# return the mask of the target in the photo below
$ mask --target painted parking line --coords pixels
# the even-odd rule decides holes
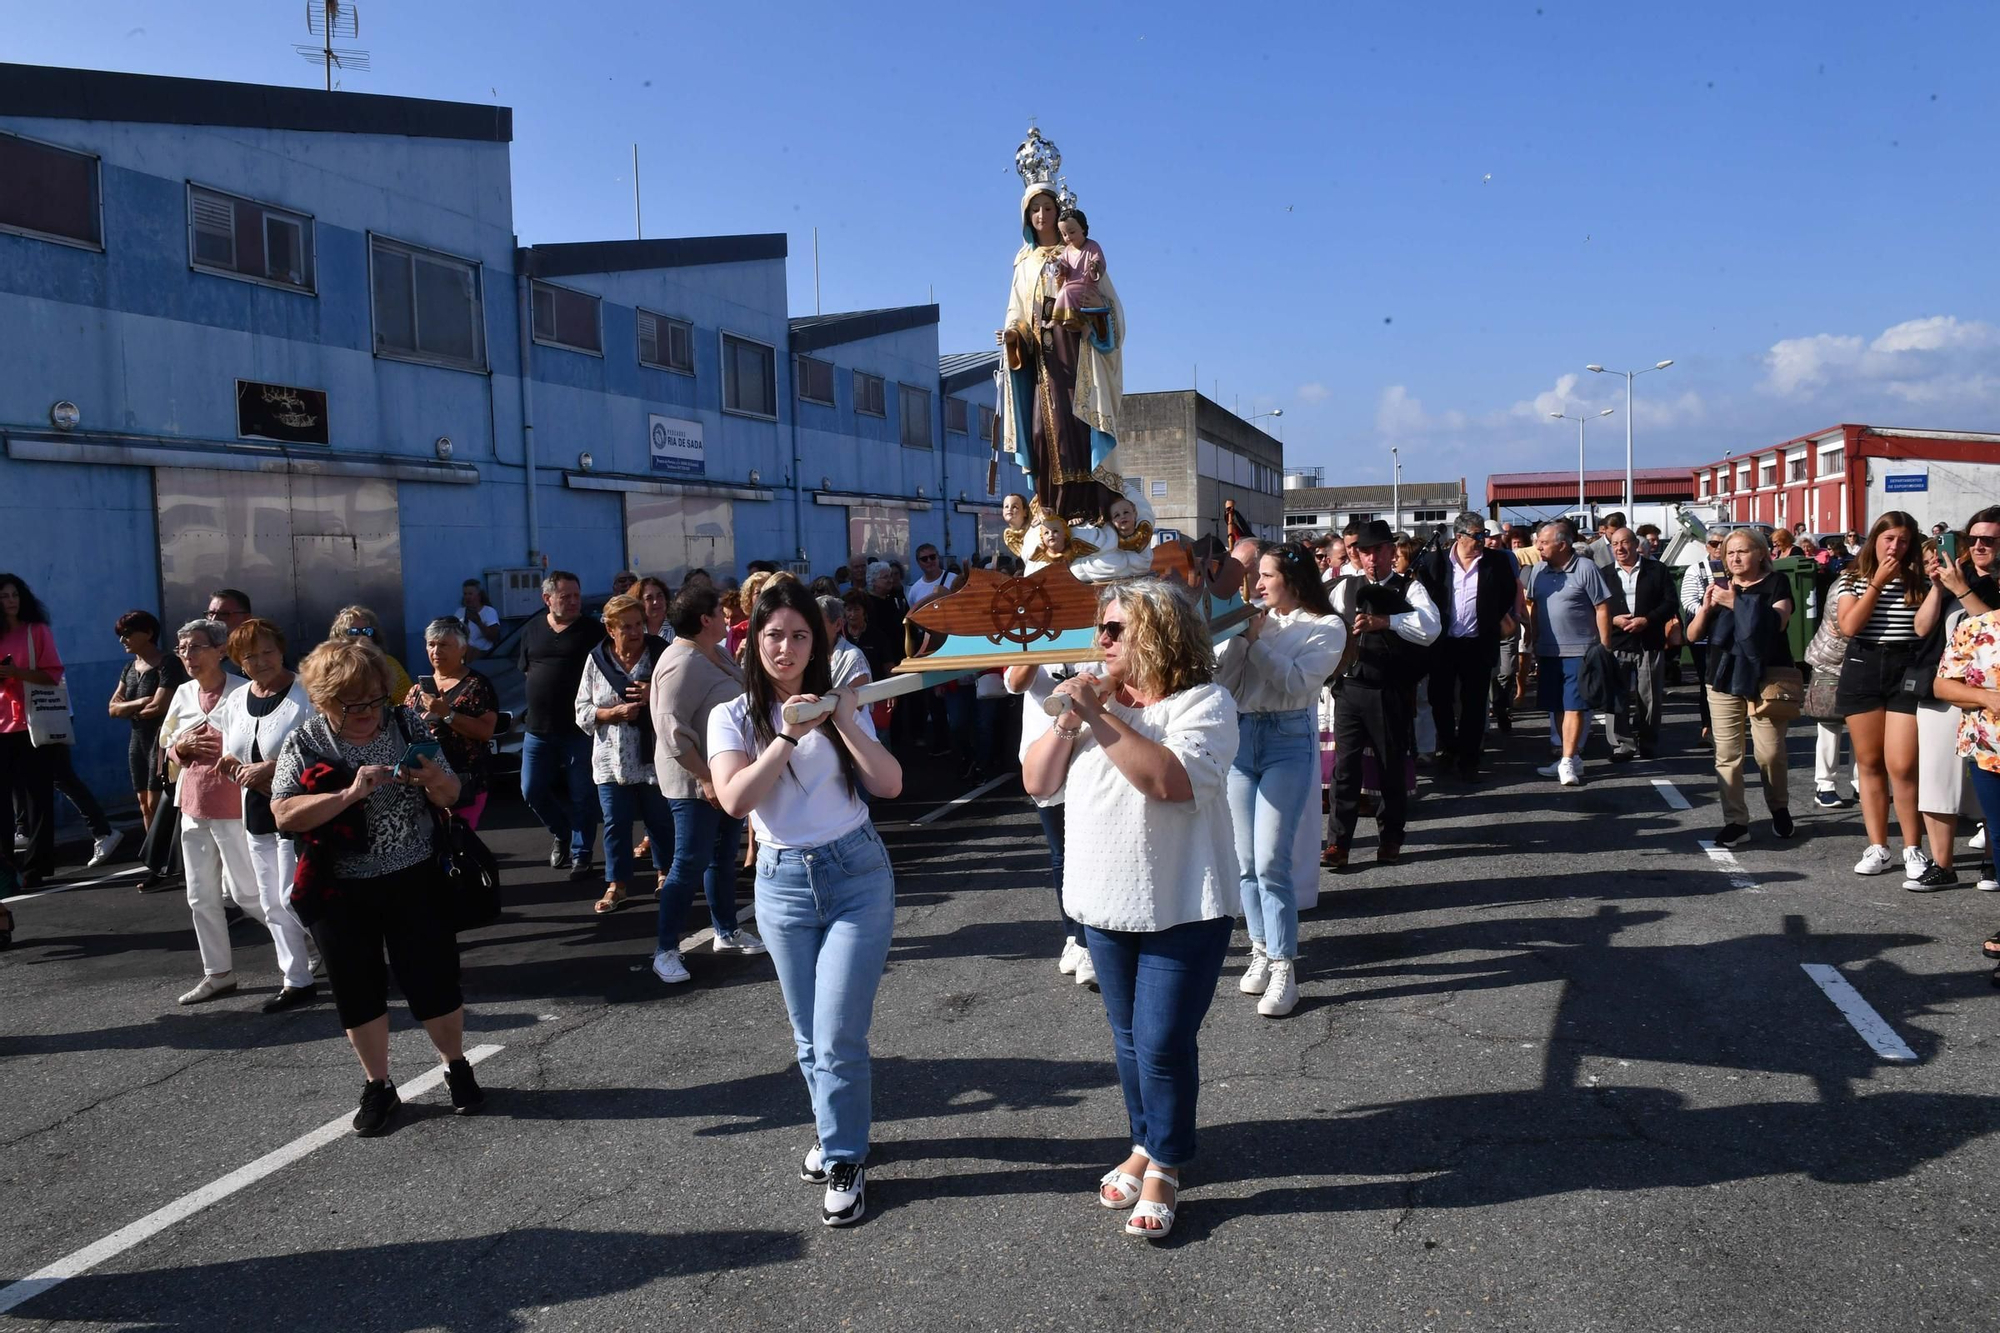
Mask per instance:
[[[213,1204],[241,1190],[352,1131],[350,1111],[233,1172],[182,1197],[106,1237],[0,1289],[0,1315],[5,1313],[138,1245]],[[444,1067],[439,1064],[397,1090],[407,1099],[428,1093],[443,1081]],[[466,1059],[475,1065],[505,1048],[498,1044],[485,1044],[466,1051]]]
[[[1676,810],[1690,810],[1692,805],[1671,781],[1661,778],[1655,778],[1651,780],[1654,788],[1669,807]]]
[[[1703,840],[1698,843],[1711,862],[1725,870],[1733,887],[1746,892],[1761,893],[1766,892],[1736,858],[1731,850],[1720,846],[1709,840]]]
[[[911,826],[920,826],[928,824],[959,807],[1013,779],[1015,774],[1008,772],[991,779],[926,814],[909,821]]]
[[[1889,1024],[1831,964],[1805,963],[1802,968],[1828,997],[1861,1037],[1878,1055],[1887,1060],[1902,1062],[1916,1061],[1918,1057]]]
[[[146,867],[140,866],[116,872],[96,879],[58,883],[41,889],[0,899],[0,904],[12,904],[77,889],[93,887],[146,873]]]

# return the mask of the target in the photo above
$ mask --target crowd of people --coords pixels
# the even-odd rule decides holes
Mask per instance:
[[[824,1187],[820,1218],[837,1227],[863,1217],[871,1109],[869,1027],[894,921],[894,871],[870,807],[901,792],[906,760],[948,757],[973,779],[1017,763],[1047,842],[1058,969],[1102,994],[1133,1146],[1100,1180],[1097,1200],[1149,1240],[1172,1231],[1181,1172],[1195,1156],[1198,1036],[1240,916],[1251,956],[1236,989],[1274,1019],[1299,1003],[1299,916],[1324,870],[1349,871],[1363,820],[1374,818],[1376,863],[1397,863],[1420,768],[1436,782],[1475,783],[1529,693],[1549,717],[1547,778],[1577,787],[1593,724],[1614,763],[1660,758],[1664,692],[1688,651],[1717,782],[1724,848],[1750,836],[1744,760],[1757,769],[1773,836],[1794,837],[1784,739],[1802,707],[1817,720],[1816,805],[1838,804],[1839,738],[1846,735],[1867,841],[1857,873],[1902,869],[1914,892],[1957,884],[1957,835],[2000,813],[2000,507],[1949,533],[1925,537],[1909,514],[1886,513],[1854,544],[1740,525],[1712,535],[1677,585],[1660,560],[1660,535],[1613,517],[1586,540],[1562,519],[1529,534],[1465,514],[1435,540],[1416,544],[1378,520],[1291,544],[1241,542],[1232,553],[1256,610],[1217,644],[1182,584],[1148,575],[1103,583],[1093,633],[1100,662],[994,670],[869,707],[854,690],[933,646],[909,614],[962,579],[930,544],[916,549],[914,580],[896,562],[861,558],[811,583],[763,564],[734,587],[696,571],[678,588],[622,573],[599,612],[587,615],[579,576],[553,569],[517,638],[526,712],[511,719],[479,662],[507,632],[472,579],[457,610],[425,626],[426,672],[414,677],[384,648],[380,618],[353,605],[302,655],[237,589],[223,589],[167,643],[157,616],[134,609],[112,627],[129,657],[107,709],[130,726],[129,775],[145,838],[143,890],[183,881],[203,972],[179,1003],[201,1005],[238,989],[229,921],[240,914],[271,934],[279,977],[267,1013],[318,1002],[322,978],[365,1076],[355,1132],[384,1133],[400,1107],[386,1042],[390,974],[444,1064],[454,1111],[473,1112],[485,1098],[465,1057],[448,831],[476,836],[493,791],[496,738],[520,730],[522,798],[549,835],[549,866],[602,884],[596,915],[656,896],[652,972],[669,987],[692,982],[682,931],[699,889],[716,953],[771,958],[818,1130],[800,1176]],[[29,690],[62,682],[48,611],[20,577],[0,573],[0,807],[18,813],[7,878],[30,886],[52,870],[54,809],[69,747],[36,743]],[[1802,589],[1824,613],[1803,673],[1792,645]],[[118,833],[92,820],[94,864],[114,856]],[[754,866],[752,914],[738,910],[737,872]],[[2000,932],[1984,944],[2000,979]],[[1997,888],[1988,853],[1978,887]]]

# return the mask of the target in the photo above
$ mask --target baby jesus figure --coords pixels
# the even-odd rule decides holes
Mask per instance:
[[[1054,322],[1069,328],[1083,328],[1088,320],[1087,311],[1104,308],[1106,304],[1098,285],[1105,276],[1105,255],[1100,245],[1089,239],[1087,218],[1081,210],[1071,207],[1063,210],[1058,221],[1058,230],[1064,244],[1054,261],[1060,283],[1053,309]]]

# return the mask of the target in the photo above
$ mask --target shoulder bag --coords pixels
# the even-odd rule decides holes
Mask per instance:
[[[448,903],[455,931],[462,931],[490,924],[501,915],[500,879],[497,859],[460,816],[431,802],[426,794],[424,800],[433,822],[432,861]],[[391,712],[407,747],[413,736],[401,706]]]
[[[1835,704],[1842,662],[1847,654],[1849,639],[1839,631],[1837,613],[1827,606],[1804,656],[1811,675],[1801,700],[1800,711],[1818,721],[1835,722],[1841,720]]]
[[[23,680],[27,727],[32,746],[74,745],[75,733],[67,684],[60,680],[53,684],[39,684]],[[28,670],[38,670],[35,649],[35,625],[31,624],[26,627],[28,631]]]

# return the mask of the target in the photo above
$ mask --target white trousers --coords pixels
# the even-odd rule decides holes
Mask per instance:
[[[1816,791],[1838,793],[1838,775],[1841,741],[1845,731],[1844,724],[1817,722],[1816,729],[1814,783]],[[1852,765],[1850,765],[1848,799],[1852,799],[1858,787]]]
[[[305,929],[290,906],[288,896],[294,877],[297,859],[296,844],[274,833],[247,835],[259,901],[272,934],[285,987],[302,988],[313,984]]]
[[[232,972],[232,956],[224,905],[226,897],[261,924],[268,924],[258,896],[248,837],[241,820],[199,818],[182,811],[180,834],[188,899],[205,974],[213,976]]]

